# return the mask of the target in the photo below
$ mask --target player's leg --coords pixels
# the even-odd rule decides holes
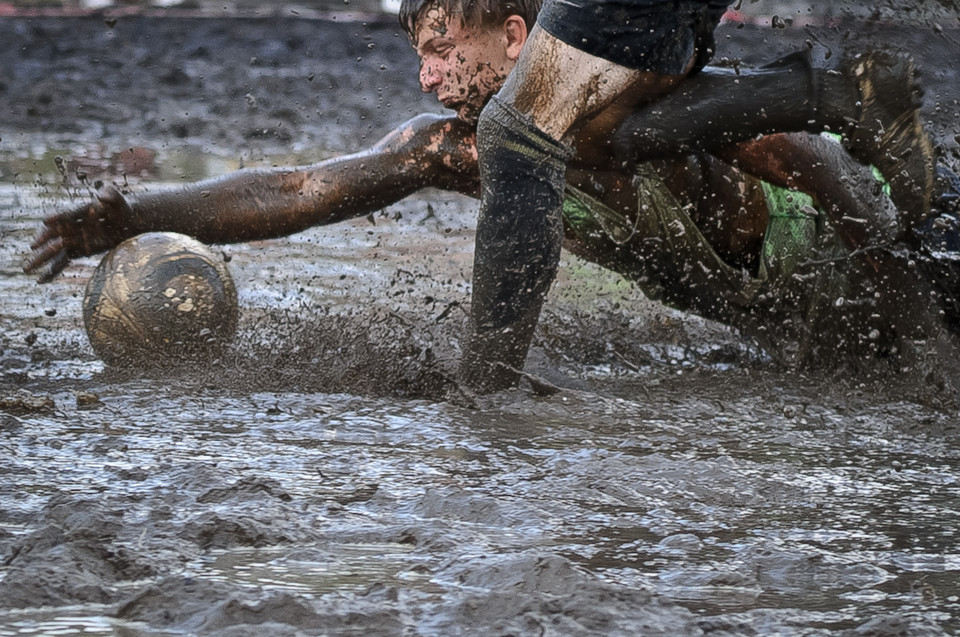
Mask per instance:
[[[481,391],[493,391],[513,384],[522,369],[542,305],[558,268],[562,235],[561,211],[567,162],[573,150],[561,140],[582,118],[603,105],[636,80],[637,73],[578,51],[536,27],[502,93],[494,97],[481,114],[477,132],[482,199],[477,228],[472,292],[470,337],[464,348],[460,374],[466,385]]]
[[[601,0],[547,0],[538,17],[538,23],[500,94],[494,97],[481,114],[477,130],[482,196],[477,232],[470,335],[464,349],[460,375],[468,385],[487,392],[513,384],[522,367],[544,298],[557,270],[562,234],[560,215],[566,163],[572,151],[564,141],[584,120],[630,89],[630,99],[654,99],[674,86],[696,63],[701,66],[712,52],[712,33],[723,12],[723,0],[638,0],[616,4]]]
[[[756,70],[709,69],[688,80],[675,92],[651,106],[638,109],[629,116],[614,136],[616,149],[622,160],[643,161],[685,152],[718,152],[726,145],[769,133],[799,131],[840,133],[849,151],[863,163],[875,165],[891,183],[891,197],[903,214],[904,230],[919,224],[927,216],[934,187],[935,155],[932,139],[923,127],[915,68],[910,59],[876,50],[842,60],[836,69],[814,68],[805,52],[790,55],[773,64]]]

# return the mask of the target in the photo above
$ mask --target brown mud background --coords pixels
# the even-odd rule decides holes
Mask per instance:
[[[474,201],[429,191],[367,219],[224,250],[240,291],[241,329],[232,351],[206,368],[176,374],[105,369],[90,352],[80,321],[81,293],[97,259],[80,260],[55,282],[39,288],[18,269],[38,219],[69,200],[83,200],[95,179],[117,180],[140,192],[245,166],[296,163],[361,149],[405,119],[439,107],[416,87],[416,58],[392,19],[340,15],[318,20],[276,12],[268,17],[49,16],[0,18],[0,477],[0,634],[414,635],[941,635],[960,629],[957,414],[907,378],[835,372],[801,373],[780,368],[748,340],[716,325],[646,302],[628,283],[567,257],[538,334],[530,370],[565,389],[544,397],[530,386],[473,404],[447,401],[468,294]],[[766,61],[814,36],[858,45],[881,38],[930,61],[927,100],[943,101],[944,122],[956,117],[957,105],[935,87],[955,85],[956,18],[903,27],[877,20],[870,26],[723,28],[720,58]],[[941,135],[947,154],[956,148],[953,135]]]

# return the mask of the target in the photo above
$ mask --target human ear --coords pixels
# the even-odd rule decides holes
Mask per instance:
[[[528,33],[525,21],[519,15],[511,15],[505,21],[503,26],[507,41],[507,46],[506,53],[509,60],[517,60],[524,45],[527,39]]]

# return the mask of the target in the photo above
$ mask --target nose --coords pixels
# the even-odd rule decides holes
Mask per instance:
[[[421,63],[419,77],[420,85],[423,92],[434,92],[442,81],[440,75],[437,71],[435,65],[426,60]]]

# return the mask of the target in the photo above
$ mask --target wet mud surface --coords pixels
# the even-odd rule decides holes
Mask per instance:
[[[958,416],[905,379],[841,373],[804,374],[776,367],[751,343],[723,328],[646,302],[632,287],[592,266],[567,257],[540,327],[529,370],[561,390],[530,386],[477,401],[457,393],[450,383],[468,295],[474,201],[430,191],[366,219],[224,250],[240,294],[241,324],[236,342],[219,362],[175,373],[109,370],[93,356],[79,319],[83,288],[98,260],[82,260],[43,288],[18,271],[36,222],[62,198],[86,193],[72,167],[119,178],[113,162],[132,146],[152,152],[148,167],[127,177],[137,189],[161,188],[157,180],[291,157],[354,150],[415,112],[437,109],[416,92],[413,57],[396,28],[293,20],[239,24],[144,22],[136,28],[163,43],[144,53],[99,57],[84,46],[132,27],[90,18],[86,32],[60,20],[0,20],[4,43],[21,32],[17,47],[3,47],[4,105],[0,225],[0,635],[84,634],[117,635],[943,635],[960,630],[960,507]],[[290,138],[245,133],[240,123],[251,115],[268,129],[287,98],[331,102],[317,110],[300,109]],[[318,66],[308,73],[307,50],[332,56],[324,71],[341,83],[337,90],[318,90]],[[200,112],[180,137],[170,117],[151,117],[152,99],[176,113]],[[46,81],[50,112],[24,110],[30,87]],[[150,75],[179,68],[189,78],[179,93]],[[208,63],[177,57],[214,41]],[[140,59],[142,86],[117,70]],[[51,154],[71,165],[65,187]],[[355,31],[376,31],[354,51]],[[38,51],[32,68],[21,49],[28,45]],[[273,77],[265,90],[250,74]],[[374,71],[390,63],[388,80]]]
[[[72,160],[68,171],[154,176],[160,162],[167,178],[192,169],[178,164],[185,147],[233,159],[261,160],[264,154],[307,154],[311,159],[368,146],[396,125],[424,111],[441,111],[434,98],[420,92],[417,82],[415,54],[395,21],[381,15],[368,21],[230,17],[157,19],[144,16],[113,18],[94,16],[78,18],[3,18],[0,23],[4,46],[0,56],[0,96],[5,112],[0,160],[39,155],[41,173],[51,170],[45,152],[51,149]],[[5,168],[3,178],[9,181],[20,166]]]

